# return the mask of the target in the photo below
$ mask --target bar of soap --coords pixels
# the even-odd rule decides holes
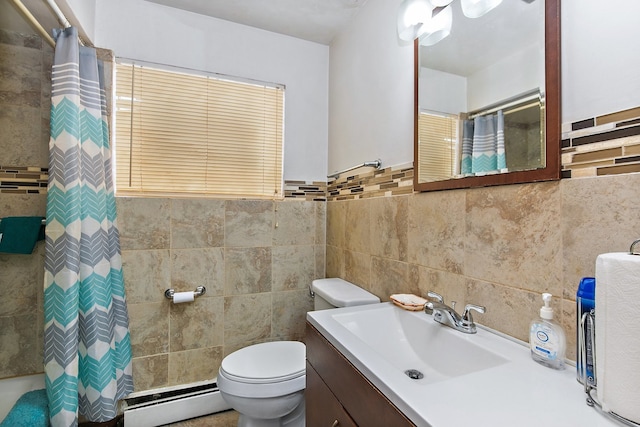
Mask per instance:
[[[409,310],[414,311],[422,310],[427,300],[423,298],[413,294],[394,294],[390,296],[391,301],[402,308]]]

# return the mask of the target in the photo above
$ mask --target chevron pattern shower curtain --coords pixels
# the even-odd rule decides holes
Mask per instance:
[[[79,414],[89,421],[103,422],[115,418],[117,401],[133,391],[130,341],[111,170],[111,164],[102,64],[97,61],[95,49],[79,46],[76,28],[68,28],[55,32],[56,44],[52,76],[51,130],[45,254],[45,294],[44,298],[45,324],[45,371],[51,423],[52,427],[77,425]]]

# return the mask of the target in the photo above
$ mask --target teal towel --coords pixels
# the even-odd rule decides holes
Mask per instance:
[[[45,239],[44,231],[44,227],[42,223],[43,217],[8,217],[0,219],[0,252],[4,253],[23,254],[32,254],[37,241]]]
[[[0,427],[49,427],[49,413],[47,397],[45,388],[28,392],[22,395],[14,405],[0,425]]]

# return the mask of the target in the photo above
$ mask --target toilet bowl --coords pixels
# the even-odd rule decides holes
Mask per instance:
[[[304,392],[306,380],[305,368],[306,362],[306,352],[304,343],[293,341],[275,341],[248,346],[232,353],[223,359],[218,375],[217,384],[223,399],[240,414],[238,421],[238,427],[305,427]],[[334,308],[344,306],[380,303],[379,298],[356,286],[341,279],[319,279],[312,282],[311,290],[315,295],[315,309]]]

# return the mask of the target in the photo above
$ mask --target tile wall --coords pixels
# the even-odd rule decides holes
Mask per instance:
[[[50,73],[53,56],[53,50],[37,36],[23,35],[0,29],[0,216],[44,216],[46,204],[46,172],[48,165],[49,118],[50,104]],[[0,300],[0,378],[31,374],[43,371],[43,309],[44,243],[39,241],[32,255],[12,255],[0,254],[0,289],[2,296]]]
[[[575,295],[580,278],[595,275],[595,258],[601,253],[627,251],[631,242],[640,236],[637,201],[640,197],[640,173],[628,173],[585,177],[551,182],[411,194],[388,197],[363,198],[332,195],[333,183],[329,183],[327,210],[327,277],[338,276],[355,283],[387,301],[392,293],[405,292],[423,295],[432,290],[444,295],[447,302],[455,300],[460,308],[467,302],[487,306],[487,313],[474,316],[478,322],[528,342],[528,324],[539,313],[542,292],[552,292],[557,316],[567,331],[569,358],[575,358]],[[377,183],[369,184],[358,175],[350,180],[361,183],[365,195],[368,187],[378,192]],[[610,140],[610,144],[625,145],[630,140],[626,137]]]
[[[314,307],[307,288],[313,279],[324,277],[325,229],[325,202],[306,201],[218,200],[117,198],[117,203],[133,355],[133,370],[136,391],[209,379],[216,376],[222,358],[234,350],[251,344],[275,340],[302,340],[304,332],[305,314]],[[206,286],[206,293],[191,303],[173,304],[164,297],[164,290],[171,287],[177,292],[194,290],[199,285]]]

